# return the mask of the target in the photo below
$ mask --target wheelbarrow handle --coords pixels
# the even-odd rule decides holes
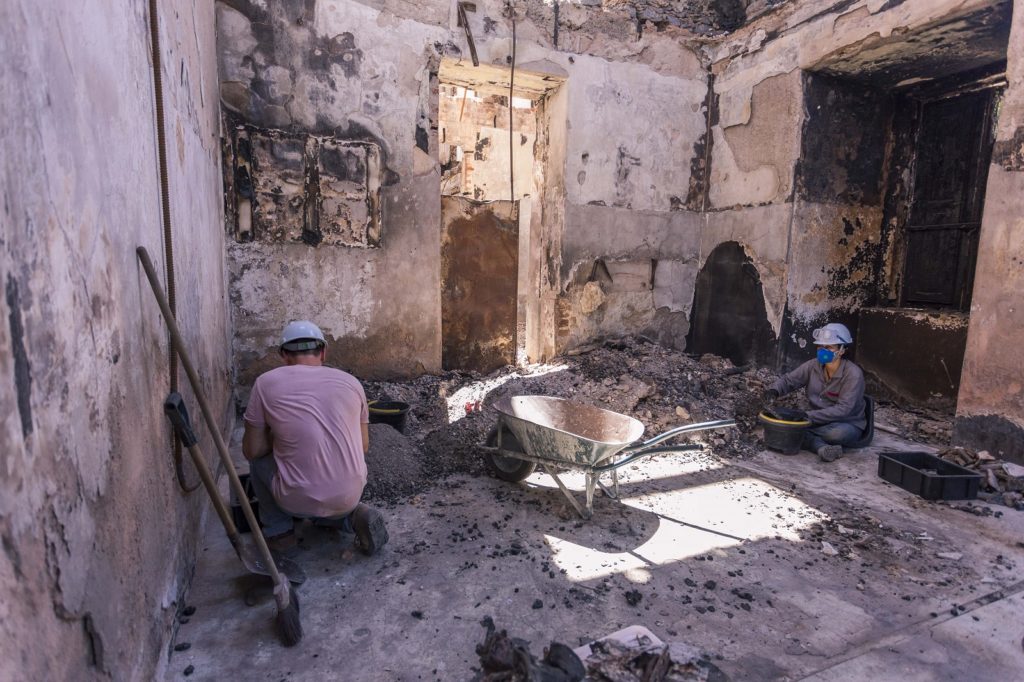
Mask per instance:
[[[592,467],[593,471],[601,473],[617,469],[641,458],[656,454],[665,453],[695,451],[703,450],[703,446],[699,444],[682,444],[684,445],[654,447],[634,452],[625,458],[608,464]]]
[[[638,452],[646,449],[672,438],[683,434],[736,426],[736,421],[731,419],[725,419],[685,425],[674,428],[650,439],[629,447],[624,452]]]

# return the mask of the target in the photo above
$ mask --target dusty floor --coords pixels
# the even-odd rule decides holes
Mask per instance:
[[[489,615],[499,627],[530,641],[537,656],[552,639],[574,647],[632,624],[644,624],[659,637],[695,645],[733,679],[904,680],[1018,679],[1024,667],[1022,608],[1024,604],[1024,514],[1001,506],[927,503],[877,478],[877,450],[921,447],[882,431],[868,448],[827,466],[808,453],[789,458],[761,450],[753,433],[708,437],[705,453],[660,456],[623,469],[620,503],[597,495],[593,520],[583,523],[544,473],[515,486],[486,476],[471,446],[495,419],[487,409],[466,416],[464,402],[491,402],[500,389],[567,394],[600,405],[610,395],[612,408],[641,417],[651,435],[681,418],[674,405],[705,419],[729,415],[729,388],[762,381],[762,371],[699,377],[701,362],[652,349],[632,367],[612,349],[568,362],[557,372],[533,370],[533,376],[447,379],[447,412],[436,405],[414,413],[403,457],[421,447],[423,477],[415,497],[381,485],[376,492],[386,510],[392,540],[380,555],[369,558],[351,550],[351,536],[307,527],[296,555],[310,577],[300,590],[305,638],[294,650],[280,647],[273,630],[274,604],[261,586],[257,605],[246,606],[246,592],[259,582],[245,575],[212,514],[189,602],[196,611],[181,620],[166,679],[220,679],[471,680],[479,666],[474,649],[485,633],[479,622]],[[436,379],[386,387],[396,399],[436,390]],[[579,491],[583,480],[570,475],[563,480]]]

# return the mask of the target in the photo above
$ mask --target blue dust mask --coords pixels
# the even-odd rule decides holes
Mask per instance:
[[[820,364],[827,365],[835,359],[836,355],[835,351],[825,348],[818,348],[817,353],[817,359]]]

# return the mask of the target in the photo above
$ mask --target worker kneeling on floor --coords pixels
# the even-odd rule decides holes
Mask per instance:
[[[854,363],[842,357],[853,340],[848,328],[841,323],[831,323],[813,331],[814,344],[818,346],[816,358],[808,361],[778,379],[767,392],[768,401],[804,387],[812,409],[805,414],[813,425],[804,432],[802,447],[816,453],[825,461],[833,461],[843,456],[843,445],[850,445],[862,438],[867,422],[865,411],[865,382],[862,370]]]
[[[372,555],[389,540],[382,513],[360,502],[367,475],[365,455],[369,448],[367,399],[359,381],[348,373],[324,365],[326,344],[322,331],[310,321],[296,321],[285,326],[279,351],[285,365],[271,370],[256,378],[245,415],[243,453],[250,462],[251,479],[258,502],[263,533],[272,549],[280,551],[295,546],[294,519],[309,519],[355,533],[357,546],[367,555]]]

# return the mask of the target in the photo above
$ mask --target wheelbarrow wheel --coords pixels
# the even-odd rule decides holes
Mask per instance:
[[[519,482],[525,479],[535,471],[536,463],[518,458],[504,456],[488,452],[488,462],[492,471],[498,478],[510,482]],[[503,450],[525,452],[517,439],[508,428],[503,428],[501,435],[501,445]],[[489,433],[486,443],[489,447],[496,447],[498,442],[499,426],[495,426]]]

